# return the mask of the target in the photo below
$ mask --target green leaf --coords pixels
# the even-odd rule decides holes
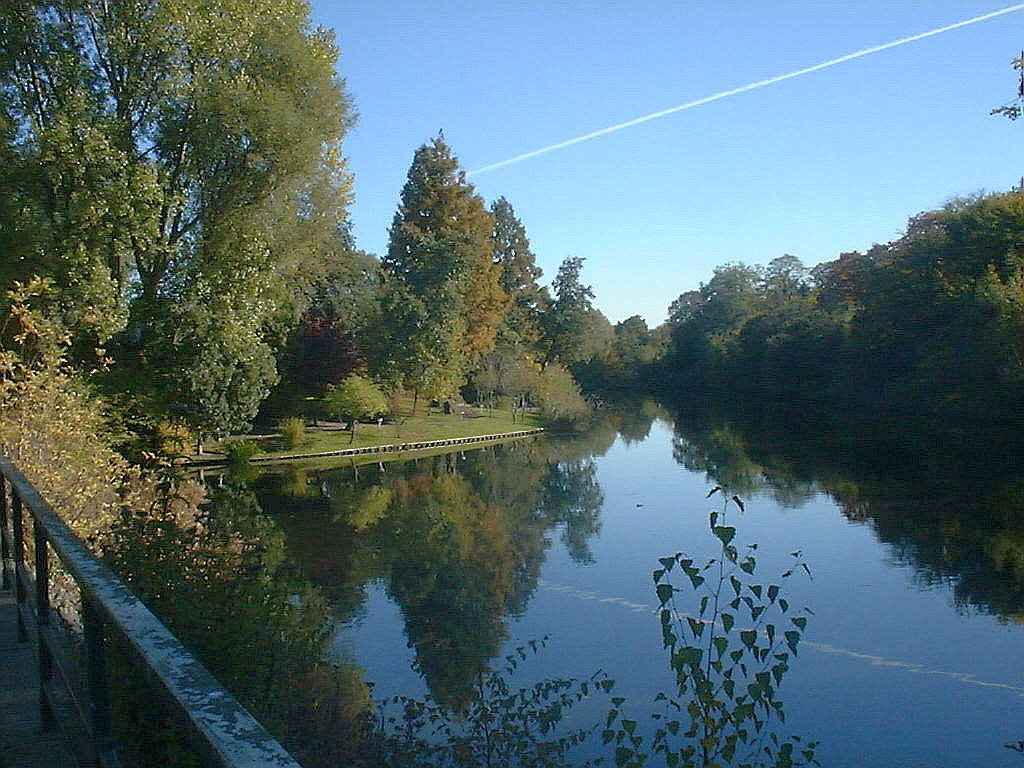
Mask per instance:
[[[784,632],[787,644],[791,651],[795,654],[797,653],[797,647],[800,637],[800,633],[794,630]]]
[[[732,500],[739,508],[741,512],[745,511],[744,502],[736,495],[732,496]]]
[[[659,584],[656,589],[657,595],[661,605],[664,605],[672,599],[675,589],[671,584]]]
[[[728,643],[727,638],[720,636],[713,637],[713,643],[717,651],[719,658],[723,656],[728,647]]]
[[[716,486],[710,490],[707,494],[706,498],[709,498],[716,493],[721,491],[722,490],[720,486]]]
[[[753,648],[757,638],[757,632],[754,630],[742,630],[740,633],[740,639],[747,648],[751,649]]]
[[[679,664],[686,664],[694,667],[699,666],[703,658],[703,649],[692,646],[686,646],[678,651],[676,658]]]
[[[721,619],[723,627],[726,633],[729,633],[734,625],[735,620],[733,615],[728,613],[721,613]]]
[[[806,629],[807,623],[807,619],[804,617],[793,617],[790,621],[802,631]]]
[[[768,598],[770,602],[774,603],[779,593],[780,589],[779,585],[769,585],[767,592]]]
[[[714,535],[722,542],[723,546],[727,545],[735,538],[736,532],[736,528],[731,526],[714,526],[713,531]]]

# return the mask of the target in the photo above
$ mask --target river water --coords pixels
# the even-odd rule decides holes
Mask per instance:
[[[798,568],[782,588],[790,604],[813,612],[778,693],[786,716],[781,732],[821,742],[816,756],[823,766],[1024,766],[1024,754],[1009,747],[1024,738],[1024,479],[1019,451],[995,438],[967,432],[939,432],[854,419],[825,421],[808,415],[768,409],[744,415],[702,407],[667,408],[648,403],[606,417],[593,430],[574,438],[539,437],[497,447],[389,464],[289,467],[251,482],[261,507],[283,534],[288,556],[327,599],[332,629],[327,653],[337,661],[357,666],[380,700],[397,695],[432,698],[455,709],[467,704],[482,671],[498,668],[501,657],[539,641],[513,675],[516,684],[549,678],[587,679],[601,669],[649,738],[655,694],[675,692],[675,679],[663,645],[653,573],[661,557],[683,551],[700,563],[721,551],[709,528],[709,512],[722,509],[723,495],[706,496],[717,485],[743,502],[725,509],[740,546],[756,544],[757,582],[776,583],[798,550],[810,573]],[[609,698],[591,695],[571,714],[575,724],[604,723]],[[600,751],[599,739],[584,750]]]

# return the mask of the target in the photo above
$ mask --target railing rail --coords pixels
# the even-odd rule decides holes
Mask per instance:
[[[70,697],[82,722],[67,724],[71,730],[84,730],[90,743],[83,761],[101,768],[121,768],[112,735],[105,644],[107,632],[119,634],[135,654],[135,661],[166,695],[172,709],[186,727],[199,751],[226,768],[299,768],[298,763],[234,697],[224,689],[204,667],[108,567],[87,549],[8,458],[0,456],[0,538],[2,542],[3,588],[14,587],[18,610],[18,638],[27,642],[31,630],[39,639],[40,706],[44,727],[56,726],[56,701]],[[61,655],[60,641],[51,626],[49,562],[51,549],[81,591],[85,654],[86,682],[84,691],[66,667],[54,660]],[[24,533],[30,517],[35,545],[34,574],[26,568]]]

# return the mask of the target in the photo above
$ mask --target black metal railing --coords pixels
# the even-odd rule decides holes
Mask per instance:
[[[0,456],[0,529],[3,588],[15,588],[18,641],[38,640],[39,704],[44,728],[62,727],[76,751],[80,762],[100,768],[118,768],[122,765],[113,739],[106,655],[107,635],[119,636],[132,651],[133,661],[167,697],[171,710],[184,725],[199,753],[225,768],[299,768],[298,763],[234,697],[225,690],[105,564],[96,558],[50,507],[8,458]],[[50,568],[51,550],[80,591],[85,677],[64,635],[55,625],[50,600]],[[34,546],[34,570],[30,571],[25,560],[25,531],[30,519]]]

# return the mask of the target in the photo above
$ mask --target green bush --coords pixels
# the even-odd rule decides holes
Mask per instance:
[[[540,377],[540,386],[537,395],[542,416],[549,426],[576,426],[582,424],[591,414],[591,409],[582,395],[578,386],[571,373],[561,366],[552,364],[548,366]]]
[[[301,445],[305,440],[305,435],[306,425],[303,419],[295,417],[282,419],[279,425],[280,433],[285,447],[289,449],[294,449]]]
[[[257,441],[245,439],[233,441],[224,446],[224,451],[230,464],[244,464],[262,451]]]

